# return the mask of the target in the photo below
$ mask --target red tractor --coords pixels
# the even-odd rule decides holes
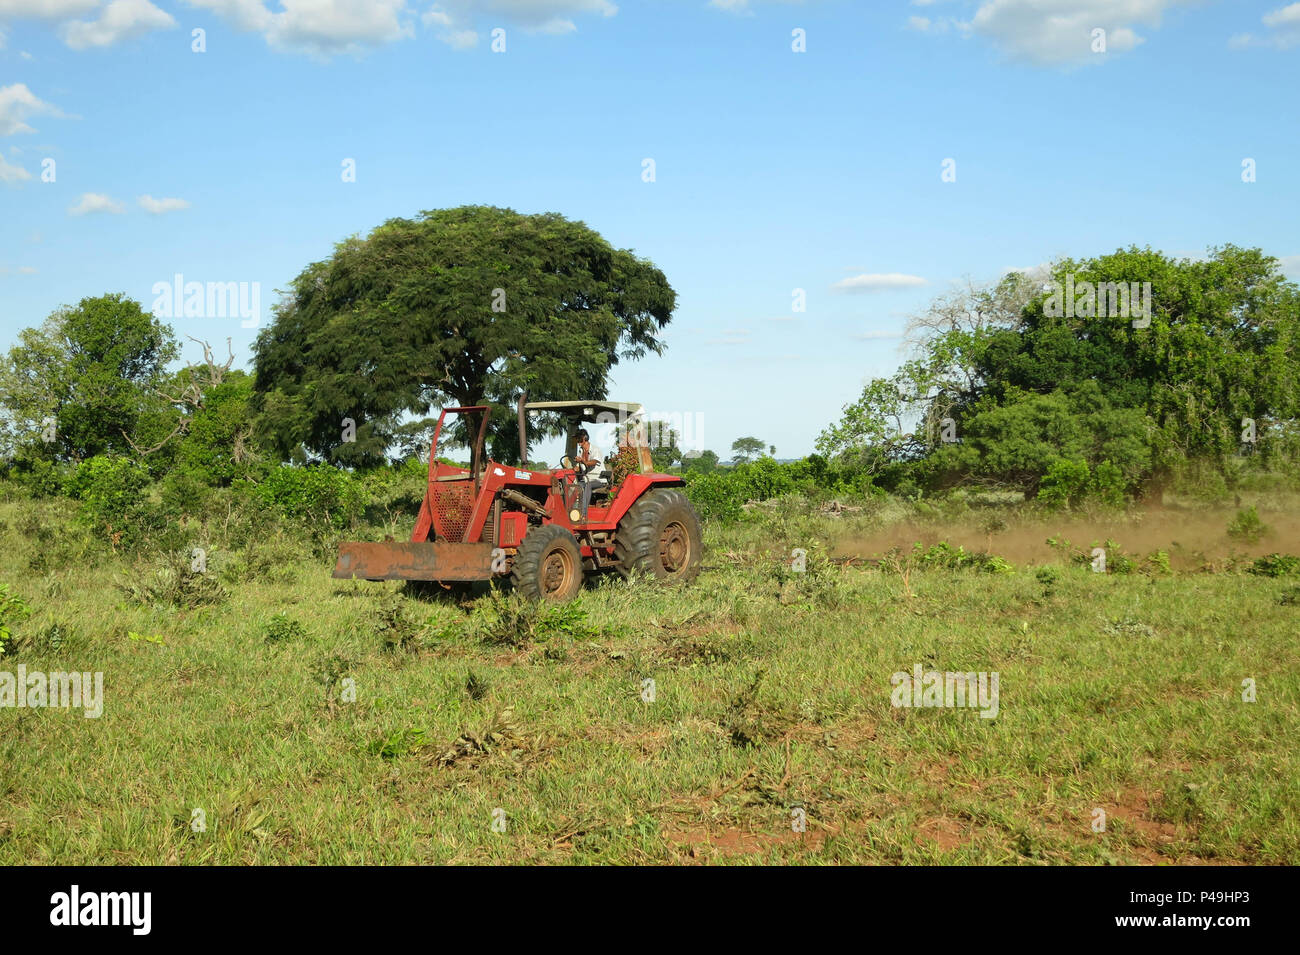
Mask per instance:
[[[333,578],[462,582],[510,577],[515,588],[528,597],[559,602],[573,599],[581,589],[584,574],[613,569],[627,576],[640,572],[666,583],[686,583],[699,573],[702,550],[700,523],[678,477],[654,472],[652,458],[640,426],[641,405],[599,401],[526,403],[519,401],[520,460],[527,462],[527,411],[558,415],[565,427],[567,453],[556,470],[500,464],[484,457],[484,440],[490,410],[486,405],[446,409],[441,412],[432,442],[426,491],[410,542],[341,542]],[[581,423],[622,422],[623,434],[617,474],[574,465]],[[468,470],[437,461],[437,449],[448,414],[464,415],[472,458]],[[584,512],[584,481],[590,501]]]

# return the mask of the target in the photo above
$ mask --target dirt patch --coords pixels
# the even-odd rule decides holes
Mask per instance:
[[[1207,858],[1176,850],[1176,846],[1187,839],[1189,834],[1185,828],[1174,824],[1153,819],[1153,805],[1159,802],[1163,794],[1160,790],[1149,792],[1133,788],[1122,791],[1114,802],[1100,804],[1106,813],[1108,835],[1096,838],[1108,838],[1112,834],[1131,841],[1118,841],[1111,844],[1112,850],[1130,857],[1143,865],[1177,865],[1181,866],[1220,865],[1244,865],[1249,864],[1240,860],[1224,858]],[[1078,832],[1071,827],[1054,824],[1047,827],[1060,838],[1072,841],[1078,839]]]
[[[971,837],[960,822],[945,816],[939,816],[922,822],[917,828],[916,839],[918,843],[929,842],[935,844],[943,852],[951,851],[971,841]]]
[[[1159,792],[1149,795],[1139,790],[1134,789],[1123,792],[1118,803],[1104,808],[1107,814],[1108,828],[1116,820],[1122,821],[1125,828],[1132,830],[1146,841],[1161,844],[1170,844],[1178,838],[1179,832],[1178,827],[1170,823],[1154,821],[1151,817],[1151,802],[1161,797]]]
[[[736,827],[677,827],[664,831],[664,839],[685,853],[689,858],[704,861],[713,858],[763,854],[776,846],[791,846],[816,851],[829,835],[834,835],[834,828],[822,828],[809,819],[807,832],[790,831],[773,833],[747,830]]]

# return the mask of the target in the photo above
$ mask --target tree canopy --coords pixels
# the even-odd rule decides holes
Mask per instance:
[[[522,391],[532,400],[597,399],[606,397],[608,372],[616,363],[664,350],[659,333],[671,320],[676,297],[662,272],[646,259],[616,248],[590,228],[557,214],[527,215],[496,207],[466,206],[389,220],[365,236],[340,242],[331,257],[304,268],[254,345],[255,401],[261,430],[284,458],[301,449],[336,463],[358,465],[382,462],[386,448],[410,436],[406,415],[425,415],[438,406],[488,404],[494,407],[488,447],[495,458],[511,462],[519,455],[513,403]]]
[[[166,365],[178,354],[172,331],[122,293],[84,298],[75,307],[60,308],[39,328],[23,329],[16,344],[0,362],[0,406],[4,407],[3,437],[9,457],[65,461],[79,461],[98,454],[131,451],[130,436],[147,427],[149,418],[159,407],[151,391],[163,378]]]
[[[735,440],[731,447],[734,462],[745,463],[760,455],[766,446],[765,442],[758,438],[750,436],[745,436]]]
[[[1161,487],[1180,465],[1194,461],[1221,467],[1244,450],[1269,456],[1293,449],[1300,410],[1300,290],[1280,273],[1277,260],[1257,250],[1227,245],[1198,260],[1173,258],[1150,249],[1128,248],[1092,259],[1055,262],[1045,285],[1014,272],[993,287],[974,287],[937,301],[908,327],[917,353],[893,377],[869,381],[860,398],[817,441],[819,452],[870,473],[906,472],[938,487],[973,481],[1020,488],[1033,495],[1055,467],[1054,486],[1066,475],[1104,475],[1104,496]]]

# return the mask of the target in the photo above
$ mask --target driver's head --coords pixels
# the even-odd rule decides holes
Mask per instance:
[[[590,441],[588,432],[584,429],[579,429],[576,434],[576,436],[579,441],[586,442]]]

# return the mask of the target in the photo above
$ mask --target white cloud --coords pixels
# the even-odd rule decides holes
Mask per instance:
[[[1248,33],[1236,35],[1230,39],[1229,46],[1239,49],[1254,46],[1266,46],[1284,50],[1300,44],[1300,1],[1274,10],[1262,17],[1262,21],[1269,31],[1266,35],[1258,38]]]
[[[865,273],[838,281],[831,286],[835,289],[852,292],[873,292],[916,287],[926,285],[926,280],[919,276],[896,273]]]
[[[138,204],[147,211],[153,214],[158,214],[190,208],[190,203],[184,199],[176,198],[155,198],[147,194],[138,197]]]
[[[120,214],[125,211],[125,207],[122,203],[112,199],[105,194],[83,193],[78,203],[67,210],[70,214],[79,216],[88,214],[101,213]]]
[[[1164,12],[1177,7],[1194,5],[1200,0],[984,0],[969,23],[962,25],[976,35],[984,37],[1014,57],[1045,66],[1067,66],[1091,61],[1100,62],[1109,54],[1131,51],[1146,40],[1135,32],[1135,26],[1159,27]],[[1093,52],[1093,32],[1096,28],[1105,30],[1106,54]]]
[[[1295,255],[1285,256],[1278,257],[1281,270],[1284,275],[1300,278],[1300,254]]]
[[[9,164],[1,155],[0,157],[0,182],[10,184],[27,180],[31,178],[31,174],[26,170],[19,166]]]
[[[337,53],[353,53],[414,36],[414,28],[408,13],[406,0],[284,0],[285,12],[275,14],[267,36],[272,45],[293,50],[302,50],[327,55]]]
[[[66,45],[75,50],[108,47],[120,41],[133,38],[154,30],[174,28],[177,24],[173,17],[147,0],[112,0],[103,10],[98,20],[74,20],[63,23],[59,28],[59,32]]]
[[[732,13],[750,13],[749,6],[749,0],[709,0],[709,6]]]
[[[970,24],[951,16],[942,17],[935,19],[925,16],[914,15],[907,18],[906,28],[912,31],[934,35],[946,34],[954,30],[964,34],[970,32]]]
[[[58,20],[87,13],[99,6],[101,0],[0,0],[0,18],[9,19],[35,19]]]
[[[240,30],[261,33],[270,45],[277,48],[326,56],[342,53],[354,54],[414,35],[413,17],[406,0],[281,0],[282,10],[272,13],[263,0],[184,0],[188,5],[218,14]]]
[[[187,5],[213,12],[228,20],[239,30],[260,32],[268,30],[272,24],[273,16],[260,0],[185,0]]]
[[[1271,12],[1262,18],[1264,23],[1270,27],[1300,27],[1300,1]]]
[[[537,31],[543,33],[551,35],[561,35],[574,32],[578,29],[571,19],[556,18],[546,22],[536,29]]]
[[[438,0],[422,18],[426,25],[438,29],[438,39],[461,50],[477,42],[476,20],[488,28],[515,24],[527,32],[560,35],[575,32],[578,28],[573,18],[582,15],[613,17],[619,8],[609,0]]]
[[[478,34],[476,30],[470,29],[457,29],[455,20],[452,16],[435,5],[423,15],[422,21],[426,27],[437,30],[439,39],[456,50],[464,50],[472,48],[478,44]]]
[[[58,117],[64,116],[58,108],[37,98],[25,84],[19,83],[0,88],[0,136],[35,132],[25,121],[28,116],[43,113]]]
[[[38,269],[28,266],[22,266],[17,269],[19,274],[28,275],[37,274]]]
[[[184,0],[189,6],[215,13],[242,31],[259,32],[274,47],[326,56],[339,53],[357,53],[415,35],[415,0],[279,0],[283,10],[271,13],[267,0]],[[476,46],[479,38],[475,20],[493,19],[489,26],[516,25],[527,31],[555,34],[571,33],[578,28],[571,17],[582,14],[613,16],[618,8],[609,0],[440,0],[419,17],[425,27],[434,31],[439,40],[458,50]]]

